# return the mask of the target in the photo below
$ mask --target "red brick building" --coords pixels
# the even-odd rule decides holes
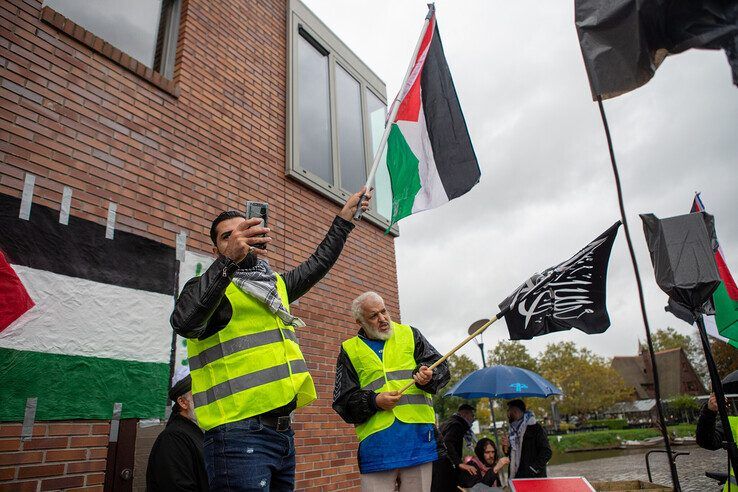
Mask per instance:
[[[32,206],[63,211],[65,199],[72,217],[102,225],[109,224],[110,203],[115,204],[115,230],[140,236],[174,248],[177,235],[186,231],[186,250],[208,254],[211,246],[207,233],[212,217],[225,208],[242,208],[245,200],[269,201],[273,244],[269,260],[277,272],[293,267],[308,256],[321,239],[346,196],[363,183],[386,107],[385,85],[307,9],[296,0],[245,1],[145,0],[131,13],[131,2],[92,2],[79,12],[68,1],[4,0],[0,4],[0,193],[15,200],[30,198]],[[330,409],[336,356],[341,341],[356,332],[349,311],[350,299],[370,288],[383,294],[394,316],[399,318],[393,236],[384,234],[385,197],[378,197],[378,209],[355,228],[338,263],[327,277],[292,308],[307,324],[299,339],[318,392],[318,401],[297,413],[298,490],[353,490],[359,485],[355,433]],[[38,420],[24,431],[20,420],[0,422],[0,490],[103,490],[141,488],[146,454],[158,427],[141,425],[138,417],[114,422],[119,438],[111,446],[111,420]],[[0,384],[0,408],[5,395],[18,389]]]

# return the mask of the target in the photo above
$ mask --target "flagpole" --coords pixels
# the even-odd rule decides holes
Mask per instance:
[[[511,302],[484,324],[476,331],[469,335],[437,361],[427,368],[432,370],[444,362],[466,344],[477,336],[481,334],[491,325],[506,315],[509,311],[514,302]],[[556,268],[545,277],[538,282],[528,291],[519,298],[516,303],[521,302],[534,293],[538,291],[552,280],[554,276],[560,273]],[[414,385],[415,383],[413,380],[397,392],[401,394]]]
[[[654,394],[656,401],[657,413],[665,448],[668,458],[672,482],[675,492],[682,492],[674,457],[672,453],[661,400],[661,395],[658,371],[651,333],[646,311],[642,284],[624,207],[623,195],[611,137],[601,95],[597,94],[597,100],[605,132],[616,187],[618,203],[623,227],[636,282],[641,312],[647,339],[647,345],[650,358],[654,384]]]
[[[729,429],[723,433],[725,442],[723,444],[726,448],[728,452],[729,461],[733,470],[738,469],[738,449],[735,442],[728,417],[725,401],[725,395],[719,375],[712,353],[707,336],[703,315],[698,312],[694,312],[693,314],[698,327],[699,334],[705,357],[705,359],[711,381],[712,391],[715,395],[718,408],[718,415],[724,429]],[[731,491],[730,470],[728,470],[729,475],[728,484],[728,491]]]
[[[431,2],[428,6],[428,13],[425,19],[421,33],[415,47],[408,67],[399,91],[390,108],[390,113],[386,120],[384,131],[375,154],[372,166],[364,187],[365,191],[361,195],[358,203],[361,204],[365,196],[365,193],[369,191],[373,185],[377,169],[386,145],[387,140],[399,108],[404,88],[416,63],[416,59],[426,31],[435,10],[435,5]],[[359,219],[364,213],[360,205],[354,215],[354,219]]]

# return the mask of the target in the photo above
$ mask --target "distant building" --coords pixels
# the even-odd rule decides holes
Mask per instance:
[[[677,348],[656,352],[656,359],[659,375],[661,397],[665,399],[681,394],[698,395],[704,395],[707,391],[699,376],[687,357],[683,349]],[[643,350],[638,356],[617,356],[613,358],[612,366],[620,375],[629,386],[633,387],[635,399],[642,400],[655,398],[653,378],[649,353]]]

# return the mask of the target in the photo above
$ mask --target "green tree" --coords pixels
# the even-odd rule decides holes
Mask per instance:
[[[450,373],[450,382],[433,398],[434,404],[434,409],[437,414],[440,422],[444,420],[457,411],[459,404],[468,403],[473,406],[477,405],[475,401],[454,397],[446,397],[442,396],[445,392],[467,375],[479,368],[468,356],[463,355],[453,355],[447,359]]]
[[[723,378],[734,371],[738,370],[738,350],[732,346],[720,340],[718,340],[711,337],[709,339],[712,354],[720,377]]]
[[[682,419],[684,421],[690,422],[694,416],[694,412],[699,409],[699,404],[694,396],[686,394],[677,395],[665,402],[666,404],[667,410],[679,415]]]
[[[527,347],[517,340],[502,340],[497,344],[493,350],[488,351],[487,361],[489,365],[504,365],[520,367],[526,369],[537,372],[537,364],[535,360],[529,353]]]
[[[561,389],[564,395],[559,404],[559,409],[562,414],[584,414],[602,410],[619,401],[629,400],[631,390],[611,366],[608,360],[594,354],[586,348],[578,348],[574,342],[565,342],[556,344],[549,344],[539,357],[539,367],[541,375],[555,384]]]

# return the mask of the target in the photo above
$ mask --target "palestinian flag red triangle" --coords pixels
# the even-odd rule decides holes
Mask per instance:
[[[3,253],[0,251],[0,291],[3,294],[0,298],[0,333],[4,330],[16,320],[35,305],[34,301],[32,300],[22,282],[6,259]]]

